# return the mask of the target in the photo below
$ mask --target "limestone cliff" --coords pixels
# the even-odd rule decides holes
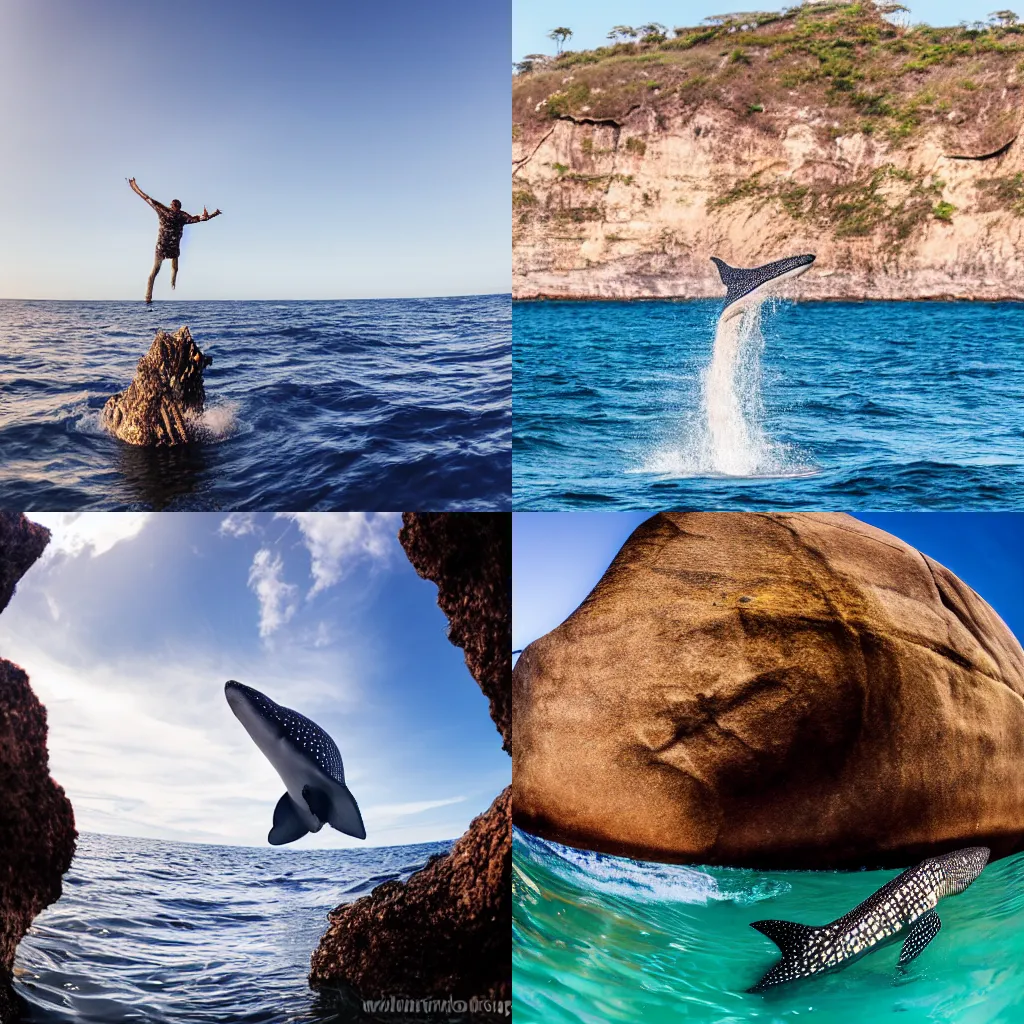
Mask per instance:
[[[10,981],[16,948],[38,913],[61,896],[62,876],[69,868],[75,847],[76,834],[72,808],[62,788],[49,777],[48,766],[46,712],[33,693],[26,674],[18,667],[0,658],[0,1022],[16,1021],[20,1016]],[[0,612],[8,603],[20,578],[42,553],[50,533],[18,513],[0,512]]]
[[[318,989],[336,989],[368,999],[392,996],[465,1001],[471,1018],[499,1017],[501,1012],[472,1004],[473,999],[504,1002],[511,999],[511,789],[505,788],[488,810],[476,818],[448,855],[433,860],[406,883],[386,882],[368,896],[331,912],[330,926],[312,957],[310,983]],[[405,513],[400,539],[418,574],[437,583],[439,604],[450,620],[449,639],[464,650],[468,666],[490,702],[492,717],[511,753],[511,518],[509,514]]]
[[[693,29],[649,33],[647,39],[540,62],[515,77],[513,87],[513,297],[698,297],[724,294],[709,255],[746,267],[805,250],[819,255],[813,270],[791,285],[789,294],[807,298],[1024,298],[1024,142],[1018,138],[1024,113],[1020,81],[1024,36],[1018,24],[953,29],[901,28],[884,19],[874,6],[815,4],[781,15],[736,15]]]

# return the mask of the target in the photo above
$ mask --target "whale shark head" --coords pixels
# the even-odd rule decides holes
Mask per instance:
[[[941,868],[944,878],[944,888],[950,896],[964,891],[980,874],[986,865],[990,855],[990,849],[986,847],[972,847],[959,850],[933,858],[930,861]]]
[[[812,253],[787,258],[757,267],[748,269],[731,267],[718,257],[710,257],[718,269],[721,279],[727,290],[724,307],[719,320],[724,321],[740,314],[743,310],[761,302],[768,291],[783,281],[799,276],[807,271],[816,258]]]

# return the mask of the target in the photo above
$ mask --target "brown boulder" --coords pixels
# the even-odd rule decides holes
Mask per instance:
[[[20,1019],[10,980],[16,948],[38,913],[61,896],[62,880],[74,854],[76,835],[72,808],[62,789],[49,777],[48,766],[46,712],[30,688],[26,674],[18,667],[0,658],[0,1023]],[[0,512],[0,612],[7,605],[18,580],[40,555],[49,539],[49,532],[18,513]]]
[[[212,363],[212,358],[203,354],[193,340],[187,327],[183,326],[173,335],[159,330],[147,354],[140,359],[135,375],[128,389],[111,397],[104,406],[101,419],[104,425],[121,440],[132,445],[148,446],[181,444],[200,439],[203,434],[199,419],[206,405],[202,371]]]
[[[999,857],[1024,848],[1024,651],[991,607],[949,571],[893,536],[841,514],[663,513],[634,531],[589,597],[564,623],[526,648],[513,672],[514,821],[532,832],[576,846],[655,860],[764,867],[815,868],[906,865],[934,852],[983,842]]]
[[[368,999],[395,996],[438,999],[507,1001],[511,999],[511,794],[507,787],[486,812],[477,817],[447,855],[435,859],[405,882],[386,882],[355,903],[339,906],[329,915],[330,925],[311,959],[310,985]],[[490,702],[491,714],[509,752],[511,748],[511,518],[510,514],[405,513],[399,538],[418,574],[438,584],[438,603],[449,619],[449,639],[465,651],[467,665]],[[473,1017],[499,1017],[500,1012],[469,1008]]]

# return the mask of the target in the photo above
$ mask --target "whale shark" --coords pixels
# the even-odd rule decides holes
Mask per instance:
[[[276,805],[268,840],[271,845],[282,845],[295,841],[310,832],[318,832],[325,823],[353,837],[365,840],[366,834],[358,805],[345,783],[343,764],[337,745],[323,729],[302,714],[278,704],[261,692],[231,679],[225,685],[225,695],[231,710],[278,773],[287,789]]]
[[[783,956],[748,992],[759,992],[776,985],[839,968],[907,932],[897,964],[901,968],[916,958],[938,933],[941,923],[935,908],[940,899],[963,892],[978,877],[988,861],[990,850],[985,847],[972,847],[927,859],[891,880],[847,914],[824,926],[810,926],[783,920],[754,921],[751,926],[775,942]]]
[[[807,271],[816,258],[814,254],[804,254],[780,260],[754,268],[746,269],[731,267],[718,257],[710,257],[718,269],[720,277],[727,290],[724,306],[719,320],[724,322],[740,314],[746,309],[761,302],[769,291],[785,280],[796,278]]]
[[[756,402],[751,405],[750,382],[760,380],[757,371],[750,375],[750,351],[757,352],[757,345],[750,343],[759,337],[756,318],[761,302],[775,285],[804,273],[815,260],[815,255],[807,254],[788,258],[751,269],[733,268],[717,257],[711,257],[727,289],[725,303],[717,322],[711,361],[705,374],[704,397],[710,470],[714,473],[729,476],[760,476],[771,461],[758,427]],[[740,316],[749,311],[750,317]]]

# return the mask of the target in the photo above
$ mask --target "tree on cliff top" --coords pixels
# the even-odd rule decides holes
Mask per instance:
[[[565,27],[557,27],[548,34],[548,38],[556,42],[557,50],[557,54],[561,54],[564,42],[573,35],[572,30]]]

